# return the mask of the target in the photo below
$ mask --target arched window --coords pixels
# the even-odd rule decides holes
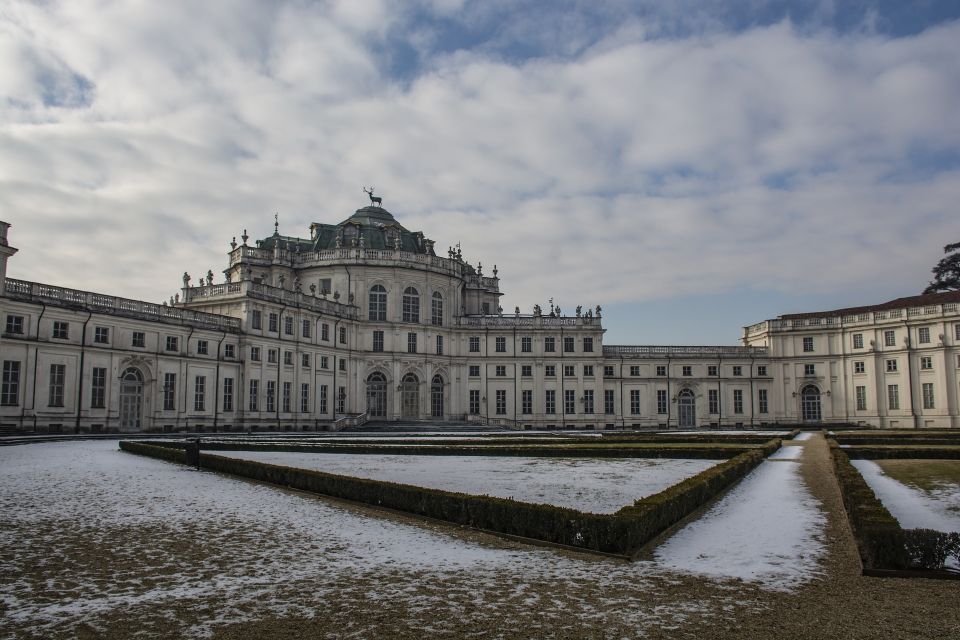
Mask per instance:
[[[420,417],[419,412],[419,378],[413,373],[408,373],[402,378],[401,387],[401,414],[404,419],[417,419]]]
[[[440,374],[433,376],[431,386],[431,413],[432,417],[442,418],[444,415],[444,381]]]
[[[684,389],[678,395],[678,426],[682,428],[687,427],[691,428],[695,426],[696,419],[695,396],[693,392],[689,389]]]
[[[386,378],[382,373],[374,372],[367,379],[367,408],[368,416],[373,417],[386,417]]]
[[[432,296],[431,311],[431,321],[432,325],[439,326],[443,324],[443,296],[438,292],[434,292]]]
[[[419,323],[420,319],[420,299],[418,291],[414,287],[409,287],[404,290],[403,296],[402,319],[405,322]]]
[[[378,321],[385,321],[387,312],[387,292],[384,286],[378,284],[371,287],[369,295],[369,320]]]
[[[808,385],[801,390],[801,414],[804,422],[821,422],[821,397],[820,390],[814,385]]]
[[[125,370],[121,376],[120,393],[120,424],[121,430],[137,430],[141,429],[143,396],[143,389],[144,383],[142,373],[136,368],[132,367]]]

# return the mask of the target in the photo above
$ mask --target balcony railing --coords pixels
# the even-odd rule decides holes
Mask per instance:
[[[941,305],[931,305],[923,307],[911,307],[853,314],[842,316],[832,316],[780,319],[772,319],[744,327],[744,333],[747,338],[763,333],[825,327],[831,328],[863,326],[893,320],[899,320],[905,317],[912,319],[921,317],[925,320],[934,317],[940,317],[957,314],[958,308],[957,303],[946,303]]]
[[[768,349],[764,347],[722,346],[667,346],[655,345],[645,346],[623,345],[604,345],[603,350],[603,357],[646,358],[691,357],[763,357],[768,355]]]
[[[466,316],[458,319],[459,326],[470,327],[504,327],[529,328],[552,327],[586,327],[597,329],[601,329],[601,317],[561,317],[517,315],[504,316],[494,315],[486,315],[484,316]]]
[[[7,278],[6,280],[5,295],[9,298],[89,311],[97,313],[211,329],[236,333],[240,331],[240,320],[236,318],[112,296],[102,294]]]
[[[354,305],[340,303],[340,302],[250,281],[243,282],[227,283],[187,288],[184,292],[184,303],[189,303],[225,301],[238,298],[249,297],[309,310],[328,315],[346,318],[357,318],[359,309]]]

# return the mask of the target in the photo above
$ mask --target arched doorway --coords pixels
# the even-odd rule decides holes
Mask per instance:
[[[403,378],[401,384],[401,417],[405,419],[418,419],[420,414],[419,407],[419,378],[413,373],[407,373]]]
[[[386,378],[382,373],[374,372],[367,379],[367,412],[369,417],[386,417]]]
[[[821,422],[821,395],[819,389],[814,385],[807,385],[801,391],[801,413],[803,422]]]
[[[144,385],[142,373],[135,367],[125,369],[121,377],[119,400],[120,404],[120,430],[140,430],[142,425],[143,389]]]
[[[438,374],[433,377],[431,385],[431,416],[437,418],[442,418],[444,415],[444,382],[442,377]]]
[[[678,424],[680,428],[689,427],[691,428],[696,426],[696,417],[695,396],[692,390],[688,389],[683,389],[678,395]]]

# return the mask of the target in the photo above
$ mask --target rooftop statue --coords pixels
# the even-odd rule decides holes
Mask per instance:
[[[369,197],[372,206],[382,207],[382,198],[374,196],[374,189],[372,186],[369,190],[363,187],[363,190]]]

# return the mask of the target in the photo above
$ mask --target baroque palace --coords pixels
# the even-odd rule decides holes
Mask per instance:
[[[502,312],[497,268],[489,276],[463,259],[459,248],[439,257],[430,238],[402,227],[371,193],[371,203],[337,225],[312,223],[308,240],[274,234],[253,244],[232,242],[224,281],[215,283],[212,271],[196,281],[184,273],[182,290],[166,304],[155,304],[6,277],[7,260],[18,250],[7,244],[7,223],[0,223],[0,359],[3,367],[0,394],[0,426],[4,431],[75,432],[337,430],[370,422],[475,423],[521,429],[571,429],[678,428],[788,424],[860,424],[894,428],[959,427],[960,292],[907,297],[879,305],[783,316],[744,328],[740,346],[624,346],[603,344],[602,308],[581,310],[570,316],[535,306],[532,314]]]

